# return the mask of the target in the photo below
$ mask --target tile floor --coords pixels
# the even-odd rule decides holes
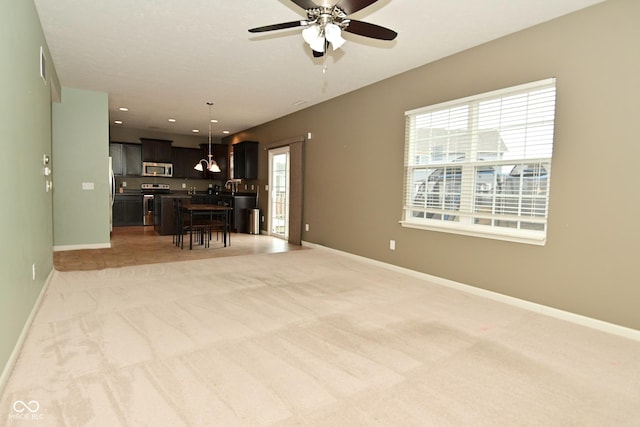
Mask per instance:
[[[54,252],[54,265],[56,270],[62,271],[95,270],[126,266],[169,262],[251,254],[281,252],[305,249],[301,246],[291,244],[281,239],[265,235],[256,235],[231,233],[231,246],[224,247],[221,240],[216,241],[215,236],[209,248],[199,245],[195,245],[193,250],[187,249],[188,241],[185,242],[185,248],[181,249],[172,243],[172,236],[159,236],[150,226],[140,227],[115,227],[111,236],[111,249],[101,249],[61,251]]]

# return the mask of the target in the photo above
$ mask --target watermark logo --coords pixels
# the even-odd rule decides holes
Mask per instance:
[[[32,400],[27,403],[21,400],[18,400],[13,403],[13,410],[18,413],[22,413],[26,411],[28,411],[32,413],[37,413],[39,410],[40,406],[38,402],[34,400]]]
[[[17,400],[13,402],[12,408],[14,412],[9,415],[9,419],[14,420],[41,420],[44,418],[43,414],[39,414],[40,406],[39,402],[35,400],[31,400],[27,402],[21,400]]]

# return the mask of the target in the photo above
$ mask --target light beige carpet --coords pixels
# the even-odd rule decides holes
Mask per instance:
[[[410,276],[321,249],[285,253],[244,256],[83,272],[55,272],[13,373],[0,400],[0,424],[38,426],[535,426],[640,426],[640,342],[621,338],[443,287]]]

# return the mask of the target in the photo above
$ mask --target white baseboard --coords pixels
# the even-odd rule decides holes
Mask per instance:
[[[547,306],[480,288],[405,268],[364,257],[313,243],[303,241],[302,245],[307,247],[325,250],[373,264],[381,267],[400,272],[444,286],[497,301],[562,320],[577,324],[608,333],[620,336],[640,342],[640,331],[630,328]]]
[[[92,244],[70,245],[61,245],[53,246],[53,252],[60,251],[80,250],[91,249],[107,249],[111,248],[111,243],[101,243],[99,244]]]
[[[0,375],[0,396],[2,393],[18,358],[32,323],[39,308],[46,292],[52,279],[55,269],[52,268],[40,292],[24,325],[12,352]]]

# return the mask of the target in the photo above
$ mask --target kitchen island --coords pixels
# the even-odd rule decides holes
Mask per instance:
[[[155,195],[154,206],[154,230],[161,235],[170,235],[174,234],[176,220],[174,204],[175,199],[191,200],[191,195],[181,193],[179,194],[169,194]]]
[[[252,192],[239,192],[235,193],[227,192],[220,192],[216,194],[199,193],[194,195],[179,193],[156,195],[155,206],[155,231],[161,235],[170,235],[174,233],[175,227],[175,222],[174,199],[178,198],[190,200],[193,204],[216,204],[226,206],[233,208],[230,224],[230,231],[241,233],[249,233],[248,214],[248,210],[256,207],[256,193]]]
[[[232,193],[229,191],[222,191],[217,194],[212,195],[204,194],[198,194],[193,196],[193,203],[220,204],[225,206],[229,206],[233,208],[230,227],[231,231],[239,233],[249,233],[248,210],[256,208],[256,192],[238,192]]]

